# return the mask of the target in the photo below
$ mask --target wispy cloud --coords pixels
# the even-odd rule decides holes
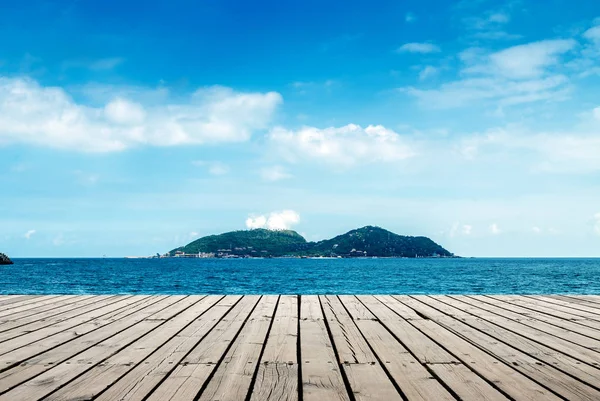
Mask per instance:
[[[400,88],[401,92],[415,96],[425,107],[440,108],[451,108],[460,107],[483,100],[493,101],[502,106],[507,106],[535,102],[542,100],[561,101],[567,97],[570,89],[570,81],[567,75],[556,73],[556,68],[562,60],[561,56],[575,48],[577,44],[574,40],[548,40],[510,47],[496,52],[490,53],[481,48],[468,48],[457,55],[463,65],[460,71],[461,79],[442,83],[438,88],[421,89],[413,87]]]
[[[499,224],[494,223],[490,225],[489,230],[492,235],[497,235],[501,233],[502,232],[498,225]]]
[[[88,69],[94,71],[108,71],[114,69],[125,62],[125,59],[121,57],[112,57],[108,58],[105,58],[93,60],[77,59],[63,61],[62,66],[63,70],[74,69]]]
[[[411,12],[409,12],[405,14],[405,22],[410,23],[412,23],[416,21],[417,20],[417,16],[413,13]]]
[[[28,241],[36,232],[36,230],[33,229],[28,231],[23,235]]]
[[[422,81],[426,80],[435,76],[439,73],[439,68],[430,65],[426,65],[428,66],[423,67],[419,73],[419,79]]]
[[[441,51],[440,47],[434,44],[427,42],[414,42],[410,43],[407,43],[399,47],[395,52],[402,53],[422,53],[420,54],[436,53]]]
[[[195,166],[200,167],[206,167],[209,174],[217,176],[228,174],[230,170],[229,166],[221,162],[215,161],[208,161],[196,160],[191,163]]]
[[[285,179],[289,179],[293,176],[287,172],[283,167],[279,165],[267,167],[261,169],[260,174],[264,181],[273,182],[280,181]]]

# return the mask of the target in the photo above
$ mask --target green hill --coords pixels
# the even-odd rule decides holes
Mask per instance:
[[[304,249],[307,245],[306,240],[300,235],[294,231],[288,230],[280,230],[254,229],[252,230],[228,232],[223,234],[207,236],[196,240],[185,246],[173,250],[169,253],[174,256],[178,251],[187,254],[210,253],[226,255],[236,255],[240,256],[245,255],[257,257],[272,257],[281,256]]]
[[[311,253],[328,255],[355,256],[398,257],[430,257],[437,256],[450,257],[454,255],[427,237],[423,237],[401,236],[384,229],[372,226],[366,226],[335,237],[331,239],[321,241],[313,244],[310,250]]]
[[[308,242],[295,231],[287,230],[276,231],[263,229],[230,232],[222,234],[203,237],[192,242],[187,245],[173,250],[168,253],[172,256],[197,255],[201,252],[204,256],[227,257],[273,257],[290,256],[363,257],[453,257],[454,255],[427,237],[401,236],[381,228],[372,226],[366,226],[335,237],[331,239],[315,242]]]

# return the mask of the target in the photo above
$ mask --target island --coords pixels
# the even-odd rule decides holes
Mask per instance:
[[[3,253],[0,253],[0,265],[10,265],[14,263],[8,257],[8,256]]]
[[[366,226],[329,239],[316,242],[309,242],[302,236],[293,230],[278,230],[258,229],[234,231],[221,234],[202,237],[184,246],[172,250],[161,257],[222,258],[263,258],[286,257],[348,258],[367,257],[422,258],[451,258],[456,256],[427,237],[419,236],[402,236],[376,226]]]

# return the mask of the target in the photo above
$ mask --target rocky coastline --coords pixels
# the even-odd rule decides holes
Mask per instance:
[[[13,264],[13,263],[8,256],[3,253],[0,253],[0,265],[9,265]]]

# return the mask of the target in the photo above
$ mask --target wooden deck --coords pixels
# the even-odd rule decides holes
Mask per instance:
[[[0,401],[35,400],[213,400],[226,401],[309,400],[313,401],[392,400],[600,400],[600,296],[213,296],[14,296],[0,296]]]

